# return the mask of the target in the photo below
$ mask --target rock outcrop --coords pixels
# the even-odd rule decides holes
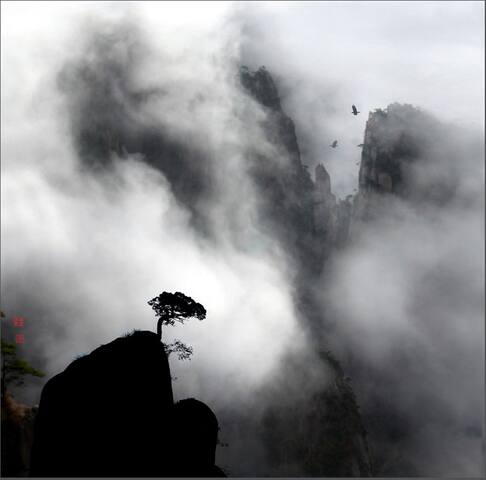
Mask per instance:
[[[164,346],[154,332],[136,331],[131,334],[117,339],[72,362],[64,371],[49,380],[43,390],[35,425],[30,476],[102,477],[193,476],[225,477],[224,473],[214,464],[219,426],[216,417],[208,406],[195,399],[184,400],[174,405],[169,365]]]
[[[262,130],[265,134],[265,138],[273,147],[277,155],[265,156],[255,152],[248,152],[249,171],[253,181],[258,190],[260,206],[260,220],[263,225],[268,225],[267,231],[282,248],[292,256],[301,267],[313,268],[315,262],[309,263],[309,258],[319,255],[314,241],[312,208],[313,182],[305,167],[301,163],[300,152],[293,121],[283,111],[275,84],[269,72],[263,67],[255,72],[249,71],[246,67],[242,67],[240,73],[241,83],[250,98],[257,102],[264,113],[264,118],[261,122]]]
[[[264,128],[268,138],[281,152],[277,159],[259,157],[252,160],[252,173],[263,202],[261,214],[264,220],[271,223],[271,233],[293,257],[297,274],[295,300],[302,322],[313,334],[313,347],[320,352],[325,344],[325,331],[313,287],[333,250],[345,244],[348,234],[352,204],[348,199],[337,201],[331,190],[331,179],[323,164],[316,167],[314,181],[302,164],[294,124],[284,112],[272,77],[264,67],[252,73],[245,66],[241,70],[241,82],[251,97],[259,103],[265,113]],[[305,399],[286,406],[275,403],[267,408],[264,426],[265,443],[271,470],[278,475],[294,474],[304,476],[370,476],[372,471],[366,435],[350,383],[344,380],[344,375],[338,361],[330,355],[319,355],[323,370],[328,371],[333,379],[331,388],[326,387]],[[292,373],[288,373],[291,382]]]
[[[364,194],[369,192],[382,193],[393,193],[404,197],[407,193],[406,176],[407,165],[416,160],[420,154],[420,148],[423,143],[423,139],[417,138],[419,133],[421,137],[428,135],[426,131],[414,130],[418,119],[409,117],[420,117],[420,112],[412,107],[393,104],[384,110],[379,109],[370,113],[366,126],[362,157],[359,174],[359,191]]]
[[[2,399],[2,415],[1,424],[2,428],[1,457],[1,469],[3,477],[20,477],[29,475],[29,469],[30,457],[33,440],[34,423],[37,411],[37,407],[30,407],[16,401],[11,394],[7,391]]]
[[[36,421],[30,476],[163,476],[168,437],[164,426],[168,421],[170,409],[173,403],[171,381],[168,361],[162,344],[154,333],[141,331],[115,340],[74,361],[62,372],[49,380],[43,389]]]
[[[450,142],[448,150],[451,157],[461,158],[462,155],[454,153],[456,146],[452,140],[454,132],[434,118],[419,109],[407,104],[392,103],[385,109],[378,109],[370,113],[367,121],[359,175],[359,190],[354,200],[353,221],[366,221],[381,215],[388,202],[398,199],[417,205],[432,204],[439,206],[447,203],[453,198],[458,186],[457,180],[461,177],[457,172],[458,166],[450,161],[441,154],[440,159],[435,149],[437,145],[441,145],[445,142]]]

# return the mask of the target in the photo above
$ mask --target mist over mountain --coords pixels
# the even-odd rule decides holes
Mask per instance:
[[[364,108],[357,119],[348,112],[351,103],[331,81],[324,86],[325,98],[314,97],[311,76],[294,73],[282,54],[272,56],[265,23],[237,5],[228,16],[210,16],[204,26],[175,10],[157,20],[95,7],[98,15],[82,16],[77,9],[65,14],[74,31],[48,34],[38,26],[39,46],[25,41],[4,59],[12,69],[5,79],[2,95],[2,307],[8,315],[20,313],[27,318],[25,356],[52,376],[78,356],[135,328],[155,330],[155,320],[145,302],[162,290],[189,292],[206,306],[207,320],[166,331],[168,340],[179,337],[195,347],[192,362],[171,362],[175,398],[196,396],[212,406],[219,420],[224,447],[218,448],[218,463],[232,476],[391,476],[428,475],[479,476],[483,473],[484,359],[484,135],[475,128],[440,119],[422,108],[393,101]],[[347,115],[334,158],[329,145],[337,131],[335,110],[340,104]],[[34,404],[39,396],[38,385],[17,394]],[[11,45],[18,36],[13,28],[5,34]],[[20,89],[13,80],[27,79]],[[313,102],[326,108],[309,108]]]
[[[483,238],[484,184],[482,180],[484,149],[481,138],[439,121],[428,114],[408,105],[391,104],[387,109],[374,111],[368,118],[361,161],[359,191],[354,200],[349,246],[333,258],[325,280],[327,291],[323,299],[324,310],[335,320],[335,347],[353,375],[354,384],[379,450],[394,461],[383,459],[383,475],[414,474],[441,475],[471,468],[473,475],[475,459],[481,466],[482,430],[479,426],[483,413],[484,363],[477,361],[484,356],[483,293],[484,261],[482,247]]]

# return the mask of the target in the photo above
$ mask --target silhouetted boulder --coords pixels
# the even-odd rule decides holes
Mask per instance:
[[[193,398],[178,401],[174,406],[171,414],[172,430],[171,456],[174,462],[171,474],[175,476],[190,477],[200,476],[207,477],[225,477],[224,473],[215,465],[215,457],[219,428],[216,416],[206,404]]]
[[[163,476],[168,468],[166,454],[170,435],[167,428],[169,411],[173,404],[173,399],[169,366],[163,345],[154,332],[138,331],[128,336],[119,338],[96,349],[90,354],[73,361],[65,370],[48,381],[43,390],[35,427],[30,476]]]

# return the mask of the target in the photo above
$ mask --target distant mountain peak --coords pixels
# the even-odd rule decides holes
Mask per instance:
[[[256,100],[264,106],[279,111],[281,110],[281,103],[277,88],[271,75],[263,65],[257,70],[253,72],[246,66],[242,66],[240,69],[240,79],[242,84]]]

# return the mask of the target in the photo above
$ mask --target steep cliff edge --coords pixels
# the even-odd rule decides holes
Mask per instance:
[[[252,175],[262,200],[262,217],[271,223],[270,234],[294,257],[296,273],[295,303],[304,328],[312,332],[312,348],[319,352],[325,349],[325,333],[316,295],[313,287],[333,251],[343,245],[347,240],[352,204],[347,200],[337,200],[331,190],[331,178],[322,163],[316,167],[314,181],[302,163],[294,123],[283,110],[275,84],[269,72],[263,67],[253,73],[244,66],[240,72],[242,85],[253,99],[259,103],[265,114],[263,127],[268,139],[281,152],[277,158],[250,157]],[[330,353],[318,354],[322,367],[332,379],[324,388],[319,389],[304,399],[286,404],[274,403],[266,409],[263,431],[270,469],[273,475],[334,476],[370,476],[372,472],[372,461],[367,442],[367,435],[352,388],[339,363]],[[286,395],[285,389],[271,396],[278,398]],[[295,372],[288,372],[288,382],[292,383]],[[284,376],[287,367],[282,366]]]
[[[435,118],[416,107],[406,104],[393,103],[384,109],[377,109],[369,114],[366,126],[359,173],[359,190],[354,200],[353,221],[375,218],[381,213],[388,203],[386,199],[399,199],[410,204],[444,206],[453,199],[459,186],[460,172],[461,167],[455,159],[462,158],[464,163],[467,159],[456,151],[460,146],[453,140],[457,133],[453,128],[443,124]],[[449,146],[439,151],[437,147],[445,144]]]
[[[241,84],[251,99],[257,102],[264,114],[263,119],[259,121],[262,132],[276,154],[263,156],[259,153],[251,151],[247,153],[247,159],[249,172],[258,192],[260,207],[260,220],[263,225],[268,225],[267,231],[269,236],[274,238],[283,248],[293,256],[300,268],[311,268],[317,262],[309,263],[309,258],[319,256],[320,252],[314,240],[313,230],[312,199],[314,184],[309,174],[302,164],[294,123],[283,111],[275,84],[269,72],[263,67],[252,73],[248,68],[242,67],[240,71]]]
[[[409,105],[390,104],[385,110],[378,109],[370,113],[366,126],[359,177],[359,190],[361,194],[373,192],[382,193],[392,193],[396,195],[406,197],[409,192],[407,181],[408,172],[407,168],[420,156],[430,130],[436,126],[431,122],[419,129],[418,124],[423,124],[429,119],[419,110]]]
[[[267,139],[280,154],[275,158],[249,155],[250,170],[253,180],[259,189],[262,220],[266,223],[270,222],[269,234],[282,244],[286,251],[292,254],[296,261],[301,274],[307,278],[319,275],[325,262],[333,248],[340,247],[345,241],[349,224],[351,204],[348,200],[337,200],[331,190],[331,179],[323,164],[317,165],[313,178],[302,163],[295,125],[291,118],[285,113],[279,97],[278,90],[270,73],[263,67],[254,72],[243,66],[240,70],[241,84],[248,93],[262,108],[265,114],[262,127]]]

